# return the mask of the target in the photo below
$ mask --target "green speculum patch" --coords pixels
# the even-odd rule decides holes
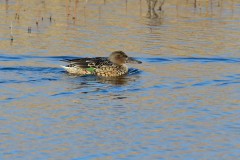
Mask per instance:
[[[92,73],[94,72],[95,68],[91,67],[90,68],[86,68],[86,70]]]

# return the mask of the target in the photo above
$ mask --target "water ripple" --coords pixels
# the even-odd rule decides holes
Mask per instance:
[[[59,72],[63,70],[59,67],[60,68],[46,67],[38,67],[34,66],[36,67],[28,66],[16,66],[14,67],[0,67],[0,71],[17,71],[15,72],[20,71],[24,71],[39,72],[43,73],[50,72],[48,73],[56,72],[54,73]]]
[[[194,62],[205,63],[215,63],[213,62],[220,63],[240,63],[240,58],[227,58],[211,57],[176,57],[162,58],[158,57],[160,58],[139,58],[140,60],[147,62],[155,63],[160,62],[175,62],[173,63],[180,62],[185,62],[190,63]]]

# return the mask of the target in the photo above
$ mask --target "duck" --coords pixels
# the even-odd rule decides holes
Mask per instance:
[[[124,75],[128,73],[128,67],[125,63],[141,64],[142,62],[132,57],[130,57],[125,53],[122,51],[114,51],[108,56],[110,57],[103,57],[83,58],[71,59],[67,59],[61,60],[68,63],[70,63],[69,64],[65,66],[60,66],[64,69],[69,73],[71,74],[80,75],[94,75],[102,77],[116,77]]]

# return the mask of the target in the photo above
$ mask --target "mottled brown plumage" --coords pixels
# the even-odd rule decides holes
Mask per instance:
[[[126,64],[127,63],[141,63],[141,62],[136,60],[133,58],[127,56],[124,52],[120,51],[116,51],[111,53],[109,57],[103,57],[87,58],[83,58],[68,60],[64,60],[64,61],[69,63],[69,65],[65,66],[61,66],[68,72],[74,74],[84,75],[91,74],[99,76],[108,77],[114,77],[123,75],[127,73],[128,72],[128,68]]]

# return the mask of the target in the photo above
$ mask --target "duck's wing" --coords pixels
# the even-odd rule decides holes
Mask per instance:
[[[86,58],[70,59],[66,59],[62,61],[64,61],[70,64],[67,66],[72,67],[88,68],[90,68],[88,67],[99,68],[99,66],[101,66],[107,63],[111,63],[108,59],[107,57],[96,57],[94,58]]]

